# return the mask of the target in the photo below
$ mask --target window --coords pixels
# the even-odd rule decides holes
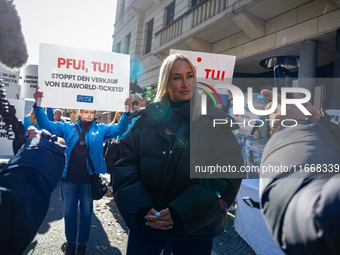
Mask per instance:
[[[121,52],[121,42],[119,42],[116,46],[116,52],[119,53]]]
[[[173,22],[174,18],[175,5],[175,1],[174,0],[171,4],[166,7],[166,24],[164,25],[168,25]]]
[[[125,47],[124,52],[125,54],[129,54],[130,52],[130,48],[131,34],[128,34],[125,39]]]
[[[146,34],[147,32],[146,43],[146,47],[145,54],[149,53],[150,52],[151,52],[152,41],[153,33],[153,25],[154,21],[152,18],[146,25],[146,30],[147,28]]]

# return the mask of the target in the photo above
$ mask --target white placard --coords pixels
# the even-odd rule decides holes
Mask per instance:
[[[18,98],[19,86],[19,70],[15,71],[14,70],[10,70],[2,65],[1,63],[0,65],[0,78],[4,81],[2,82],[5,86],[6,92],[6,97],[8,98],[12,98],[16,99]]]
[[[106,111],[124,111],[124,101],[129,95],[130,56],[123,54],[90,50],[49,44],[40,44],[39,77],[39,89],[45,93],[42,102],[42,106],[47,107],[75,109],[86,109]]]
[[[209,53],[192,51],[188,51],[171,49],[169,54],[181,53],[188,57],[196,69],[197,78],[211,79],[217,83],[222,82],[231,83],[231,78],[232,80],[236,60],[236,56]]]
[[[12,143],[13,141],[8,139],[7,137],[7,133],[5,129],[5,124],[2,120],[2,118],[0,115],[0,155],[6,156],[11,155],[13,155]],[[19,119],[23,120],[24,118],[24,112],[25,102],[24,100],[8,99],[9,103],[14,105],[16,110],[16,117]]]
[[[21,97],[24,98],[33,98],[33,94],[34,94],[36,89],[38,86],[38,65],[28,65],[20,70],[20,80],[19,82],[22,87],[21,90]]]

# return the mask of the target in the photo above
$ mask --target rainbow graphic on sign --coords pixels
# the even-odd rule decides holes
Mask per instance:
[[[215,106],[217,106],[217,104],[216,100],[214,96],[215,95],[217,99],[218,99],[220,104],[222,105],[222,101],[219,94],[217,92],[212,86],[202,82],[196,82],[203,87],[198,87],[198,89],[202,90],[203,91],[211,97],[214,102]],[[211,90],[212,92],[212,93],[210,92]],[[205,87],[206,88],[202,88],[204,87]]]

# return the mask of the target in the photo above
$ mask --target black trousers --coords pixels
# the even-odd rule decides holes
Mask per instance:
[[[127,255],[160,255],[165,246],[171,246],[171,248],[173,255],[211,255],[213,240],[211,239],[203,240],[191,239],[187,239],[175,240],[171,241],[159,239],[149,234],[143,232],[135,231],[130,230],[128,240],[127,251]]]

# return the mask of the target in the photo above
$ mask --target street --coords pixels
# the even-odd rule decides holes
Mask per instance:
[[[94,255],[101,255],[105,254],[122,255],[126,253],[128,230],[117,208],[111,193],[110,192],[100,200],[94,202],[94,213],[92,218],[91,233],[87,249],[87,254]],[[52,194],[48,212],[35,238],[27,248],[23,255],[41,255],[45,254],[52,255],[58,255],[63,254],[66,241],[64,232],[63,205],[60,194],[60,186],[58,186]],[[212,255],[242,255],[255,254],[243,239],[239,237],[232,227],[233,221],[232,217],[228,215],[224,233],[214,240]],[[106,182],[109,176],[104,175]]]

